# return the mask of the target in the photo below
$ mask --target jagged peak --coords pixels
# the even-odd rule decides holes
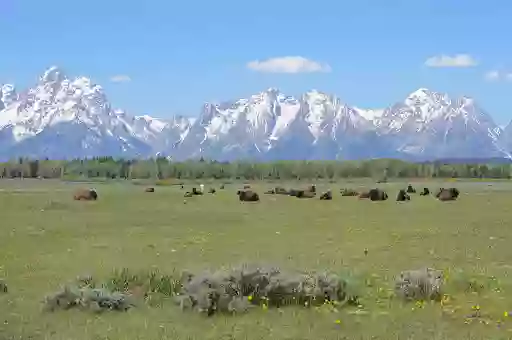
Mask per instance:
[[[40,82],[45,83],[58,82],[63,80],[66,79],[66,76],[58,66],[53,65],[46,69],[42,76],[40,78]]]
[[[269,93],[278,94],[282,92],[278,89],[280,88],[274,87],[269,87],[269,88],[264,91],[264,92]]]

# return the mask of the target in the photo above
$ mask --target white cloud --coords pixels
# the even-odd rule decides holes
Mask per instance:
[[[131,78],[127,75],[115,75],[110,78],[110,81],[118,83],[123,82],[130,82],[131,80]]]
[[[283,57],[272,58],[265,60],[255,60],[248,63],[247,67],[252,70],[260,72],[271,73],[289,73],[293,74],[300,73],[329,72],[331,71],[331,67],[327,64],[322,63],[299,56],[287,56]]]
[[[429,58],[425,61],[425,65],[429,67],[472,67],[478,65],[478,62],[471,56],[467,54],[456,54],[458,55],[450,56],[446,55],[434,56]]]
[[[503,80],[508,81],[512,81],[512,72],[505,72],[496,70],[492,70],[492,71],[487,72],[484,76],[486,80],[491,81],[498,81]]]
[[[487,72],[484,76],[487,81],[495,81],[499,80],[500,76],[501,76],[499,71],[495,70]]]

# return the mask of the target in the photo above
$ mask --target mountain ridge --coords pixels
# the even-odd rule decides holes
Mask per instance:
[[[24,156],[52,158],[78,158],[100,156],[143,158],[157,155],[168,156],[178,160],[201,157],[225,161],[243,158],[261,161],[285,159],[298,160],[333,159],[392,158],[422,161],[444,158],[511,158],[512,142],[512,125],[500,128],[488,113],[480,107],[474,99],[466,96],[452,98],[447,94],[421,88],[410,93],[403,101],[392,104],[386,108],[369,110],[347,105],[340,97],[313,89],[298,96],[285,95],[277,88],[270,88],[245,98],[219,103],[205,103],[198,117],[174,116],[168,119],[155,118],[148,115],[133,116],[112,107],[102,87],[83,76],[69,78],[58,67],[52,66],[46,70],[33,87],[19,93],[13,85],[5,84],[1,87],[0,106],[0,159]]]

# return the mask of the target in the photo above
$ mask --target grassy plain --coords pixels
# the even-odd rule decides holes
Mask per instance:
[[[431,197],[412,196],[412,202],[398,203],[394,201],[398,189],[406,186],[407,182],[378,184],[391,195],[387,202],[371,202],[338,195],[340,187],[375,187],[371,182],[318,183],[320,189],[333,188],[334,201],[302,200],[291,197],[262,195],[261,203],[239,203],[235,192],[239,185],[231,184],[216,194],[191,198],[184,204],[183,191],[173,186],[157,186],[155,194],[144,193],[143,186],[120,183],[93,183],[101,198],[96,202],[73,202],[70,196],[76,187],[90,185],[52,181],[7,180],[0,182],[0,277],[5,277],[10,293],[0,296],[0,339],[210,339],[315,339],[512,339],[512,321],[503,313],[512,309],[512,207],[512,184],[508,182],[412,183],[417,187],[457,186],[462,194],[458,201],[442,203]],[[338,310],[290,307],[279,310],[251,310],[247,315],[203,317],[191,312],[182,312],[170,302],[159,307],[141,306],[126,313],[111,312],[98,315],[81,311],[40,312],[43,297],[79,275],[88,274],[101,278],[109,276],[113,269],[127,267],[134,271],[155,268],[168,273],[183,269],[201,269],[235,265],[245,261],[269,263],[296,269],[328,269],[340,273],[350,273],[362,294],[363,313],[347,307]],[[431,265],[448,273],[446,292],[451,298],[444,306],[404,304],[389,298],[394,276],[402,270],[418,268]],[[260,193],[277,183],[256,183],[252,186]],[[480,308],[481,317],[468,318],[477,304]],[[472,279],[480,288],[469,287]]]

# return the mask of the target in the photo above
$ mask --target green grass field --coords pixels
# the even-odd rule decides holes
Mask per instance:
[[[458,201],[442,203],[431,197],[413,196],[409,203],[394,202],[398,188],[406,186],[407,182],[382,184],[377,185],[389,192],[390,201],[372,202],[338,195],[340,187],[376,187],[371,182],[335,183],[319,183],[319,190],[333,188],[334,201],[302,200],[285,196],[268,196],[261,193],[274,184],[256,183],[252,186],[262,195],[261,203],[240,203],[235,193],[240,186],[232,183],[216,194],[190,198],[184,205],[183,190],[173,186],[157,186],[155,194],[144,193],[143,186],[120,183],[93,183],[101,198],[96,202],[74,202],[71,198],[73,190],[89,184],[74,184],[50,181],[8,180],[0,182],[0,275],[9,284],[9,292],[0,296],[0,339],[272,339],[512,339],[512,322],[503,313],[512,309],[512,229],[512,183],[496,181],[489,183],[470,182],[440,183],[429,182],[413,183],[416,187],[456,186],[462,191]],[[109,312],[100,315],[76,310],[47,313],[41,311],[43,297],[79,275],[88,274],[101,278],[109,277],[114,269],[126,267],[135,271],[156,268],[169,274],[183,269],[198,270],[239,264],[243,262],[264,262],[294,269],[331,270],[340,273],[350,273],[359,286],[363,311],[356,312],[357,307],[345,307],[340,309],[287,307],[282,309],[252,310],[246,315],[205,317],[193,312],[183,312],[169,301],[157,306],[142,305],[125,313]],[[395,275],[401,271],[430,265],[447,273],[446,293],[450,298],[446,304],[404,304],[390,297]],[[482,286],[477,293],[466,289],[471,280]],[[481,317],[467,318],[476,304],[480,307]]]

